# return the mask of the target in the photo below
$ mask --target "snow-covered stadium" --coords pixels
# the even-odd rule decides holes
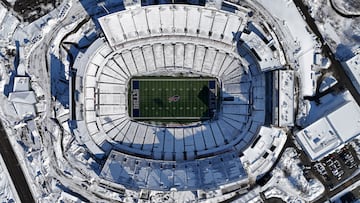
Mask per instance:
[[[59,1],[5,0],[0,3],[0,115],[1,140],[0,144],[0,199],[9,202],[187,202],[322,202],[342,198],[345,193],[359,186],[360,172],[360,111],[359,78],[355,77],[360,67],[360,53],[356,43],[358,22],[355,3],[342,1],[246,0],[70,0]]]
[[[134,6],[129,9],[107,15],[99,19],[104,36],[97,39],[85,52],[79,54],[73,67],[75,71],[71,85],[71,117],[77,125],[73,131],[76,138],[82,141],[91,153],[100,159],[107,158],[99,176],[130,189],[145,189],[163,191],[175,190],[180,191],[213,190],[221,188],[231,191],[238,191],[248,187],[249,178],[241,160],[244,150],[255,147],[261,126],[279,122],[276,113],[278,92],[272,78],[278,74],[272,71],[281,67],[281,53],[278,42],[273,37],[265,24],[257,24],[251,21],[251,11],[239,6],[235,9],[228,11],[209,6],[201,6],[181,4],[143,6]],[[140,76],[163,76],[212,77],[217,78],[221,86],[220,101],[220,109],[214,118],[204,121],[176,124],[161,124],[154,122],[142,122],[130,118],[128,111],[129,79]]]

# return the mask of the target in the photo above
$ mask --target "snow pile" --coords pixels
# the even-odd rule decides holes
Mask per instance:
[[[300,166],[301,164],[300,160],[298,157],[298,153],[295,148],[286,148],[281,158],[276,166],[271,173],[271,178],[264,186],[260,187],[256,187],[239,198],[234,202],[263,202],[264,197],[268,199],[273,198],[277,198],[281,199],[286,202],[297,203],[304,202],[311,202],[322,196],[322,195],[325,190],[325,188],[318,179],[306,179]],[[262,192],[264,196],[259,196]]]
[[[273,177],[264,187],[268,188],[265,193],[266,198],[277,197],[282,199],[287,202],[309,202],[314,200],[321,196],[325,189],[321,182],[315,179],[307,180],[303,174],[303,172],[299,165],[300,161],[297,157],[298,155],[294,148],[287,148],[284,153],[277,167],[272,171]]]

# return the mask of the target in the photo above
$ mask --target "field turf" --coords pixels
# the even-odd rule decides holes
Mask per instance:
[[[217,80],[210,78],[143,78],[143,79],[139,78],[130,80],[131,86],[131,92],[137,92],[138,97],[136,99],[132,98],[131,103],[131,116],[135,119],[171,119],[175,120],[182,119],[206,119],[210,117],[209,106],[209,84],[213,89]],[[137,100],[137,103],[134,105],[133,101]]]

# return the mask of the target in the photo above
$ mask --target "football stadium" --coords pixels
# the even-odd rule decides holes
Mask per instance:
[[[235,12],[228,11],[209,6],[167,4],[163,5],[137,6],[104,16],[98,19],[104,35],[93,42],[86,52],[79,53],[73,66],[76,71],[71,82],[72,120],[76,122],[76,127],[73,132],[76,138],[82,142],[89,152],[104,163],[99,176],[106,180],[138,191],[142,189],[160,191],[183,191],[210,190],[231,187],[231,191],[241,190],[248,187],[248,175],[240,159],[244,150],[251,146],[259,135],[259,129],[266,123],[271,122],[273,100],[272,81],[272,73],[266,75],[266,71],[282,66],[274,55],[277,48],[277,42],[270,42],[247,28],[251,19],[246,8],[241,8]]]

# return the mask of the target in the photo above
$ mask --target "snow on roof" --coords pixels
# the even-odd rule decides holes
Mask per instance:
[[[9,12],[8,11],[1,3],[0,5],[0,42],[7,40],[8,41],[13,40],[13,34],[19,23],[20,23],[18,19]]]
[[[313,80],[313,76],[314,70],[313,72],[312,67],[313,63],[311,59],[313,58],[314,54],[314,50],[310,50],[302,55],[303,56],[299,57],[299,69],[301,76],[300,80],[301,84],[300,86],[302,95],[305,96],[313,96],[315,92],[315,80]]]
[[[360,134],[360,108],[355,102],[351,101],[340,107],[331,113],[324,117],[323,117],[304,129],[297,133],[296,136],[300,143],[309,155],[313,160],[318,160],[322,158],[336,149],[341,145],[345,143],[354,138]]]
[[[13,91],[16,92],[25,91],[29,91],[30,89],[30,82],[29,77],[15,77],[14,82],[14,86]]]
[[[250,34],[242,33],[241,37],[245,42],[245,43],[253,52],[258,60],[258,62],[262,71],[275,69],[280,67],[281,65],[279,59],[274,56],[273,52],[257,34],[253,32],[250,32]]]
[[[76,126],[77,124],[77,128],[73,130],[75,137],[79,143],[83,143],[87,147],[90,152],[98,158],[101,159],[105,154],[103,150],[90,138],[85,121],[77,121]]]
[[[27,91],[25,92],[11,92],[9,95],[9,101],[18,103],[29,104],[35,104],[36,102],[36,97],[34,92],[32,91]]]
[[[264,6],[283,26],[283,31],[289,31],[288,42],[296,42],[293,44],[286,44],[294,48],[291,49],[296,49],[296,46],[300,46],[301,49],[295,54],[299,57],[299,69],[301,76],[301,92],[303,96],[312,96],[315,91],[314,85],[312,77],[312,72],[311,67],[313,63],[314,49],[317,43],[312,34],[310,34],[307,28],[307,25],[303,18],[299,12],[293,1],[289,0],[275,0],[271,1],[263,0],[258,0],[258,2]]]
[[[341,142],[335,133],[335,131],[325,117],[323,117],[306,128],[296,134],[297,138],[305,149],[309,156],[314,160],[320,159],[328,154],[328,153],[341,144]]]
[[[9,95],[8,99],[13,105],[19,117],[21,117],[21,118],[27,115],[31,115],[35,116],[36,114],[35,105],[37,101],[36,102],[36,97],[34,92],[32,91],[24,91],[20,92],[11,92]],[[18,88],[22,89],[19,87],[18,87]]]
[[[220,11],[222,4],[223,0],[206,0],[205,6],[207,7],[219,9]]]
[[[279,73],[279,122],[279,126],[285,127],[286,126],[293,126],[294,124],[294,114],[295,116],[294,109],[294,71],[288,70],[280,70]]]
[[[15,108],[16,112],[20,118],[25,117],[23,116],[31,115],[35,116],[36,114],[35,106],[31,104],[17,103],[13,103],[13,104]]]
[[[242,157],[242,161],[246,161],[249,165],[249,169],[251,170],[252,175],[257,174],[263,174],[271,168],[272,164],[272,160],[276,160],[276,158],[279,154],[282,148],[285,143],[287,137],[285,132],[278,128],[270,128],[262,126],[259,131],[257,137],[251,146],[247,148],[244,152],[244,156]]]
[[[99,22],[111,46],[114,47],[120,46],[124,41],[135,40],[140,38],[165,34],[185,35],[189,35],[221,41],[232,45],[236,41],[233,41],[234,35],[242,31],[246,24],[246,13],[240,12],[236,14],[197,6],[191,5],[158,5],[154,6],[151,6],[136,8],[130,10],[126,10],[111,14],[99,18]]]
[[[100,174],[100,176],[111,181],[122,184],[130,188],[143,188],[155,190],[169,190],[173,188],[180,190],[213,189],[217,188],[218,186],[247,179],[247,175],[238,156],[230,153],[224,154],[214,157],[185,162],[163,161],[144,159],[128,155],[112,150]]]
[[[299,12],[293,1],[289,0],[274,0],[270,1],[266,0],[258,0],[258,2],[264,6],[270,13],[280,21],[284,21],[284,26],[286,26],[289,30],[294,39],[300,42],[301,47],[303,51],[307,51],[313,48],[316,42],[309,33],[306,28],[308,26]]]
[[[328,76],[326,76],[320,84],[319,88],[319,92],[323,92],[337,84],[338,82],[334,76],[330,75]]]
[[[360,134],[360,107],[354,102],[348,102],[348,103],[344,105],[335,111],[329,114],[327,117],[332,126],[334,127],[342,142],[346,142],[358,135]]]
[[[22,63],[21,62],[18,66],[17,71],[17,75],[20,76],[25,76],[26,74],[26,68],[24,64]]]
[[[344,63],[343,62],[343,66],[350,77],[352,82],[356,88],[359,93],[360,91],[360,54],[356,54],[356,55]]]

